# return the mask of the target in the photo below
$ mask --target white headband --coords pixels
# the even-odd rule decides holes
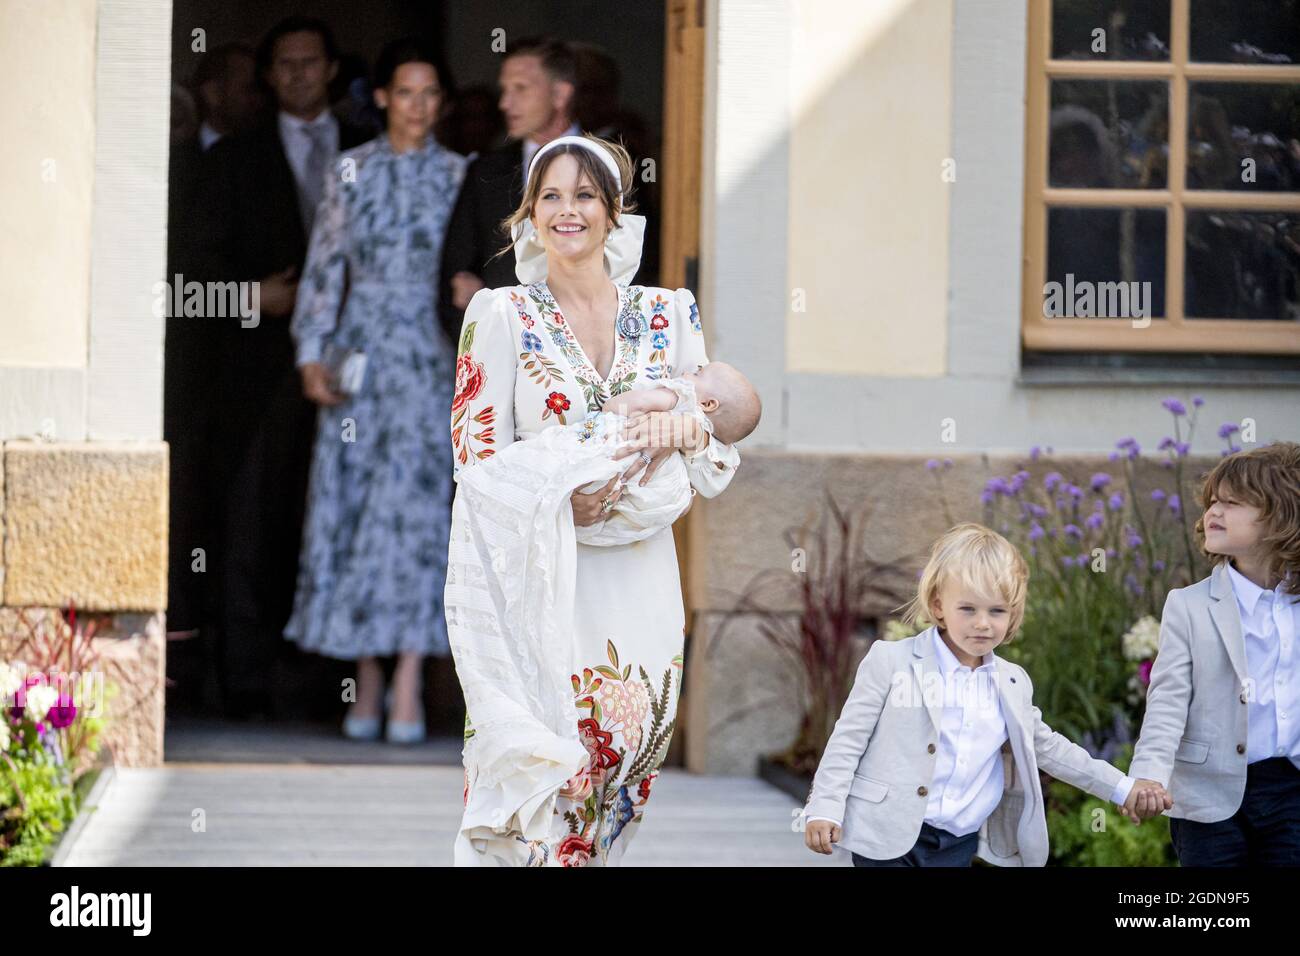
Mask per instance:
[[[529,181],[539,158],[546,152],[554,147],[566,145],[574,145],[585,149],[597,156],[603,163],[615,181],[618,194],[622,196],[622,185],[618,166],[609,152],[585,137],[569,135],[560,137],[545,144],[535,152],[529,166]]]

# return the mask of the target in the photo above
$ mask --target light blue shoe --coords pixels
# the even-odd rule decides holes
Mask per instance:
[[[380,727],[381,719],[377,717],[359,717],[345,716],[343,724],[343,732],[346,738],[357,740],[370,741],[378,740],[380,734]]]
[[[388,720],[385,732],[387,742],[395,744],[417,744],[423,742],[426,737],[426,731],[423,707],[421,703],[418,720],[412,721],[402,721]],[[386,712],[390,712],[392,708],[393,689],[389,688],[385,698]]]

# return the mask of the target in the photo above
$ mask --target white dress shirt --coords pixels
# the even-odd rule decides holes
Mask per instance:
[[[338,151],[338,122],[329,109],[324,109],[314,120],[306,121],[290,115],[282,111],[278,113],[278,122],[281,141],[296,182],[301,189],[309,155],[313,144],[308,128],[323,128],[327,131],[326,142],[330,156],[336,155]]]
[[[959,836],[975,832],[992,813],[1002,798],[1005,784],[1001,748],[1008,736],[995,679],[996,665],[991,654],[984,655],[982,664],[973,669],[960,663],[935,628],[933,638],[944,687],[941,722],[934,774],[930,787],[924,822]]]
[[[527,188],[528,171],[533,157],[543,144],[532,139],[528,139],[523,141],[522,169],[521,178],[525,192]],[[582,133],[579,126],[575,121],[560,136],[578,136]]]
[[[1300,767],[1300,672],[1296,665],[1295,643],[1300,623],[1300,609],[1295,596],[1277,589],[1266,590],[1245,577],[1228,562],[1227,568],[1239,609],[1249,677],[1254,687],[1248,698],[1247,763],[1284,755]]]

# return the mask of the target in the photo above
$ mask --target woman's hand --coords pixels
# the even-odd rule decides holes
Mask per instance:
[[[610,512],[602,509],[603,500],[609,496],[611,507],[620,498],[624,486],[619,483],[622,475],[616,475],[604,486],[591,494],[586,494],[576,491],[570,494],[575,526],[589,526],[604,520]]]
[[[704,447],[712,438],[693,416],[669,412],[646,412],[629,418],[626,438],[632,443],[613,454],[615,460],[644,451],[651,461],[641,460],[633,464],[623,475],[625,482],[630,483],[638,472],[644,471],[639,484],[644,485],[650,480],[662,462],[677,451],[694,452]]]
[[[329,384],[329,374],[323,364],[316,362],[303,364],[300,368],[303,386],[303,393],[305,397],[319,405],[334,406],[342,403],[346,398],[333,391]]]

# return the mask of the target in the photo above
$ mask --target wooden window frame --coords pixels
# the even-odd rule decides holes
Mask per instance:
[[[1022,342],[1026,349],[1042,351],[1136,351],[1300,354],[1300,321],[1184,317],[1184,274],[1186,209],[1300,212],[1300,193],[1186,190],[1188,83],[1203,81],[1300,83],[1300,66],[1196,63],[1189,61],[1190,0],[1170,0],[1170,61],[1051,60],[1052,0],[1028,0],[1026,152],[1024,207],[1024,263],[1022,297]],[[1130,318],[1048,318],[1043,314],[1048,211],[1055,206],[1161,209],[1166,213],[1165,318],[1153,317],[1148,327],[1135,329]],[[1169,85],[1169,153],[1167,183],[1164,189],[1051,188],[1048,183],[1050,84],[1055,79],[1121,79],[1166,81]]]

